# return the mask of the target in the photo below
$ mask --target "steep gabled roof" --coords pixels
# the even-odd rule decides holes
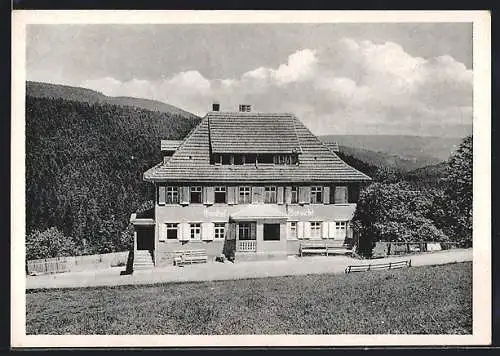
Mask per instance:
[[[212,112],[207,115],[208,121],[210,146],[213,153],[291,153],[300,151],[300,147],[297,136],[294,129],[294,123],[293,116],[289,114],[271,114],[255,113],[251,112],[245,113]]]
[[[216,165],[210,164],[210,151],[211,129],[210,118],[214,117],[212,113],[203,118],[200,124],[192,130],[169,160],[153,167],[144,173],[144,180],[155,182],[168,181],[183,182],[196,181],[237,183],[242,182],[297,182],[336,182],[367,181],[371,180],[368,176],[348,165],[326,146],[299,120],[291,114],[260,114],[259,119],[255,121],[251,120],[252,124],[247,124],[246,130],[251,131],[252,127],[254,131],[261,132],[261,128],[253,125],[260,126],[265,118],[272,121],[275,117],[279,117],[290,126],[280,132],[289,134],[296,138],[298,146],[301,151],[299,158],[300,165]],[[243,140],[241,132],[237,133],[239,120],[232,120],[233,117],[243,117],[243,115],[234,114],[225,114],[228,121],[226,126],[236,138]],[[226,152],[235,153],[229,146]],[[222,115],[217,115],[217,119],[222,119]],[[288,142],[295,142],[292,137]],[[219,130],[218,135],[223,135]],[[248,112],[245,117],[249,116]]]

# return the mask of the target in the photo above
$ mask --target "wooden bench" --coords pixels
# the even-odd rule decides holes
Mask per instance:
[[[352,253],[348,245],[344,244],[343,241],[334,242],[333,240],[328,242],[305,242],[300,244],[299,252],[301,257],[305,254],[325,254],[326,256],[337,253],[341,251],[344,253]]]
[[[345,273],[358,272],[363,272],[375,270],[386,270],[397,269],[405,267],[411,267],[411,260],[412,259],[408,260],[393,262],[375,264],[355,265],[350,265],[345,268]]]
[[[176,266],[180,266],[188,264],[199,263],[206,263],[208,259],[207,254],[205,250],[186,250],[182,251],[174,251],[174,257],[173,264]]]

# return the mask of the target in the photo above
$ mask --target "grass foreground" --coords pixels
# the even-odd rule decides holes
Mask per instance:
[[[170,283],[151,286],[128,286],[70,289],[38,290],[28,290],[26,297],[26,334],[252,334],[472,334],[472,262],[437,266],[414,267],[398,270],[370,272],[342,275],[317,275],[193,283]]]

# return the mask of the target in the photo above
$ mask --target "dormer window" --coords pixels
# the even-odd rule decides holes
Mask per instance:
[[[258,162],[258,164],[273,164],[274,162],[274,155],[270,154],[261,154],[257,156]]]
[[[211,156],[211,160],[212,164],[219,165],[253,165],[257,163],[260,164],[291,165],[298,164],[298,158],[297,154],[274,154],[270,153],[254,154],[236,154],[216,153]]]

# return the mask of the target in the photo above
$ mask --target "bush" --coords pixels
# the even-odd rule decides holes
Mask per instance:
[[[47,258],[56,257],[60,257],[76,255],[80,254],[74,242],[71,238],[66,236],[55,227],[52,227],[42,232],[36,230],[27,236],[26,241],[26,259],[29,260]]]

